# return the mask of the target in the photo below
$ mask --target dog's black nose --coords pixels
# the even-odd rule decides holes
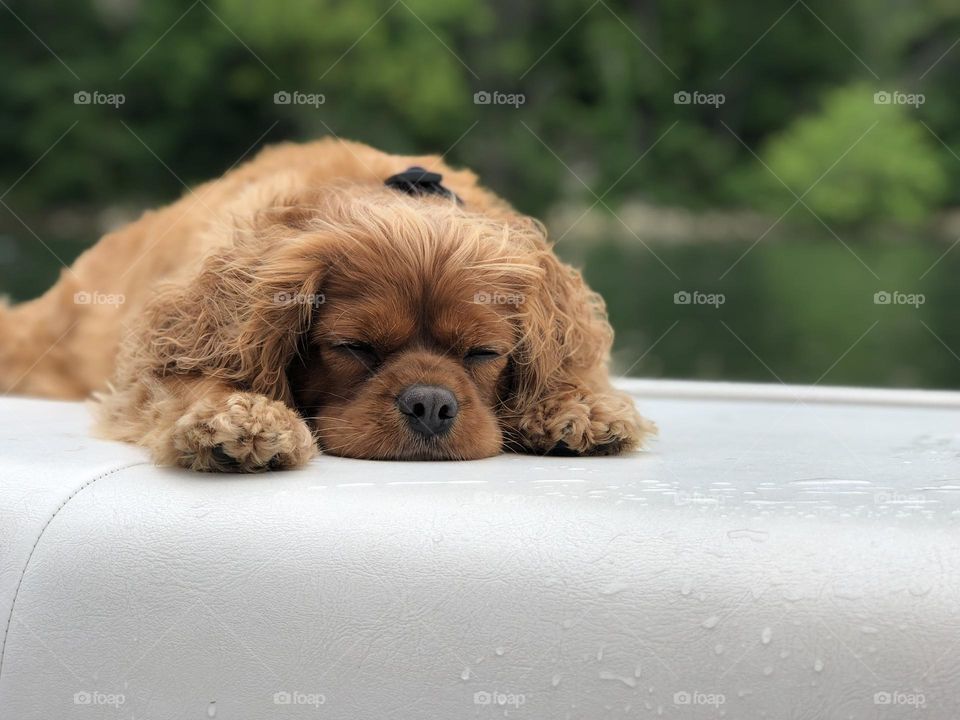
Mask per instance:
[[[402,391],[397,398],[398,407],[405,416],[412,430],[426,436],[442,435],[449,430],[458,412],[458,403],[453,393],[445,387],[419,384],[415,384]]]

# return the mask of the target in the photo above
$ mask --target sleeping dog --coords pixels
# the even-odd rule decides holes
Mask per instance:
[[[552,252],[543,227],[479,185],[471,172],[448,168],[439,157],[396,157],[356,143],[325,140],[303,145],[286,144],[267,149],[251,161],[105,237],[82,255],[41,298],[14,307],[0,306],[0,390],[58,398],[94,397],[99,434],[147,447],[155,461],[199,470],[244,472],[303,466],[315,452],[369,459],[477,459],[507,450],[538,453],[616,454],[636,448],[655,427],[639,416],[630,397],[610,386],[607,364],[612,335],[602,299]]]

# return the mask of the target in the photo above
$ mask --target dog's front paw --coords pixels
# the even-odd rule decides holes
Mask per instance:
[[[550,398],[531,409],[517,424],[523,444],[535,452],[565,452],[580,455],[614,455],[639,448],[648,436],[656,433],[656,426],[638,414],[629,395],[615,391],[597,394],[580,390],[570,390]]]
[[[217,402],[206,399],[198,401],[174,426],[172,438],[178,464],[194,470],[221,472],[258,472],[269,469],[288,469],[303,466],[317,452],[314,439],[306,424],[298,414],[282,403],[254,393],[235,392],[226,397],[225,401]]]

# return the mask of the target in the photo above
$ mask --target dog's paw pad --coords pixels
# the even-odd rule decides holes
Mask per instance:
[[[211,454],[214,462],[219,466],[229,466],[236,465],[237,463],[236,459],[230,456],[224,449],[222,444],[218,444],[212,448]]]

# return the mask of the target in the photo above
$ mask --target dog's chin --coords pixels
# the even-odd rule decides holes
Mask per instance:
[[[316,426],[319,447],[324,454],[357,459],[411,461],[444,461],[481,459],[500,454],[502,446],[502,435],[495,422],[479,423],[484,426],[471,433],[467,428],[456,428],[443,435],[425,436],[410,430],[399,422],[384,422],[382,417],[368,428],[358,429],[354,423],[339,423],[333,418],[327,418]]]
[[[426,438],[412,437],[398,444],[392,449],[380,447],[375,452],[371,449],[364,449],[362,445],[355,447],[335,447],[327,448],[321,443],[321,449],[325,454],[357,459],[393,461],[450,461],[479,459],[496,455],[497,451],[467,454],[439,438]]]

